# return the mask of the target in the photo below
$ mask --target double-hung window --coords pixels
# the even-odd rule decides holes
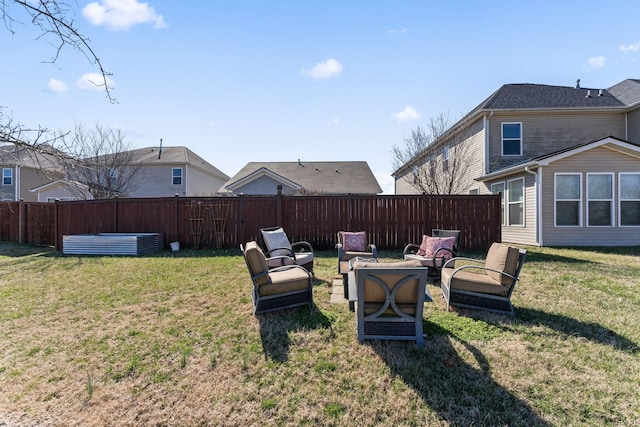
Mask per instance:
[[[522,156],[522,123],[514,123],[506,122],[502,124],[502,156]]]
[[[587,222],[588,226],[613,226],[613,173],[587,173]]]
[[[175,185],[182,185],[183,168],[172,168],[172,184]]]
[[[443,172],[447,172],[449,167],[450,148],[449,145],[445,145],[443,151]]]
[[[620,215],[620,226],[640,226],[640,173],[619,173],[619,200],[620,205],[619,209]]]
[[[491,184],[491,190],[492,194],[501,194],[501,225],[504,226],[506,225],[505,198],[506,197],[505,190],[505,185],[504,181],[499,183]]]
[[[508,214],[508,226],[524,226],[524,178],[519,178],[513,180],[507,181],[507,192]]]
[[[582,196],[581,192],[582,184],[582,176],[578,173],[559,173],[555,175],[555,226],[581,226],[581,204]]]
[[[5,185],[12,185],[13,183],[13,172],[11,168],[3,168],[2,173],[2,184]]]

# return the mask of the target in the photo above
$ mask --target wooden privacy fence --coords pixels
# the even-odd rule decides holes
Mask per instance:
[[[115,232],[128,232],[135,233],[152,232],[163,233],[166,247],[173,241],[179,241],[182,247],[211,248],[238,248],[241,243],[259,239],[259,228],[277,225],[283,226],[291,241],[307,241],[318,249],[334,249],[337,230],[367,231],[372,242],[382,249],[401,249],[408,243],[420,243],[421,236],[434,228],[461,229],[461,248],[471,251],[486,251],[492,242],[501,240],[501,203],[498,195],[408,196],[278,196],[247,196],[200,198],[177,197],[134,199],[113,199],[48,203],[16,202],[0,202],[0,241],[55,245],[57,249],[62,249],[62,235]]]

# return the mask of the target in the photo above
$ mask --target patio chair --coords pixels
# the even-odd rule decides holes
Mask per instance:
[[[357,333],[359,342],[363,343],[365,339],[406,340],[415,341],[418,346],[424,346],[423,327],[423,311],[425,300],[431,301],[431,297],[426,287],[428,269],[421,266],[419,261],[413,260],[391,263],[383,263],[360,261],[354,263],[354,279],[356,283],[357,302],[356,317]]]
[[[253,285],[252,297],[254,309],[254,314],[259,314],[294,307],[306,305],[312,305],[312,286],[310,273],[302,267],[297,265],[290,265],[269,269],[265,255],[255,241],[250,241],[244,247],[240,245]]]
[[[459,257],[451,259],[445,263],[441,271],[441,291],[446,301],[447,311],[453,306],[485,310],[513,315],[514,311],[510,299],[526,257],[526,250],[497,243],[492,243],[484,261],[468,258]],[[459,263],[457,268],[448,268],[455,263]],[[465,265],[459,266],[463,260]]]
[[[419,260],[423,266],[429,268],[429,281],[434,283],[440,280],[440,271],[445,261],[458,255],[459,250],[460,230],[432,229],[432,236],[424,235],[420,245],[411,243],[407,244],[403,251],[403,258],[406,260]]]
[[[295,264],[302,266],[308,271],[313,273],[314,254],[313,248],[309,242],[302,241],[291,243],[282,227],[274,227],[260,228],[260,234],[262,239],[264,250],[268,258],[287,256],[293,258]],[[275,267],[282,266],[278,262],[270,262],[268,267]]]
[[[376,246],[368,241],[366,232],[356,232],[338,231],[336,248],[338,251],[338,270],[341,274],[344,270],[339,263],[343,262],[347,262],[352,259],[357,257],[366,258],[377,258],[377,250]]]

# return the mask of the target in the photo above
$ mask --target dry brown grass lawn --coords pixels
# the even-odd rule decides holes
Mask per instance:
[[[532,248],[514,296],[516,317],[471,311],[446,312],[438,288],[430,287],[435,300],[425,307],[426,344],[423,350],[408,342],[357,342],[354,315],[345,304],[329,303],[336,264],[334,252],[320,253],[316,267],[315,306],[253,317],[248,273],[239,252],[207,251],[166,252],[147,257],[89,257],[63,256],[50,250],[0,242],[0,425],[134,425],[416,425],[554,425],[640,426],[640,329],[640,248],[609,250]]]

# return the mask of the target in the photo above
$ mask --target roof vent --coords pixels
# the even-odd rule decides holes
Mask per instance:
[[[604,96],[604,92],[603,89],[599,89],[598,92],[598,96]]]
[[[589,98],[591,97],[591,90],[587,90],[587,94],[586,97]]]
[[[580,79],[577,79],[575,88],[578,89],[580,89]]]

